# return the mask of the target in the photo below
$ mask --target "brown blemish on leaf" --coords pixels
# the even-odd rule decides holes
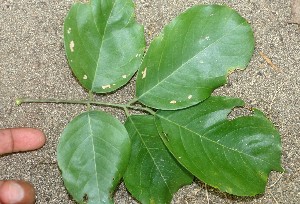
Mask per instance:
[[[147,73],[147,66],[144,70],[143,72],[142,70],[142,79],[144,79],[146,77]]]
[[[75,44],[74,41],[71,41],[70,44],[70,48],[71,52],[75,52],[74,51]]]
[[[176,100],[172,100],[171,102],[170,100],[170,104],[176,104],[178,102]]]
[[[111,88],[111,85],[105,85],[101,87],[103,88],[101,89],[106,89]]]

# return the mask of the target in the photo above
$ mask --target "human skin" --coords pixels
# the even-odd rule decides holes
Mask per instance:
[[[29,151],[37,149],[41,147],[45,144],[46,139],[44,133],[39,130],[32,128],[9,128],[7,129],[0,129],[0,159],[2,159],[1,156],[4,155],[16,152]],[[11,180],[0,181],[0,204],[33,204],[35,201],[35,191],[33,185],[25,181]]]

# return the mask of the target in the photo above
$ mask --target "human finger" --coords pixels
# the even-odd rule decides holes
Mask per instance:
[[[7,129],[0,129],[0,155],[3,154],[22,151],[27,151],[36,149],[42,147],[44,144],[46,139],[44,133],[39,130],[32,128],[9,128]]]

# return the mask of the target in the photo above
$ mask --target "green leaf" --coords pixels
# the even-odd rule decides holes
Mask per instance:
[[[281,153],[281,148],[280,135],[271,122],[258,110],[254,110],[253,115],[240,117],[231,120],[227,120],[227,116],[231,111],[234,106],[243,106],[243,101],[239,99],[220,97],[210,97],[202,103],[186,109],[177,111],[158,111],[156,121],[161,135],[166,145],[180,163],[199,179],[212,186],[228,193],[241,196],[250,196],[265,192],[264,191],[268,176],[271,170],[282,171],[280,163]]]
[[[212,91],[226,82],[227,75],[235,69],[244,69],[250,60],[254,49],[254,39],[252,29],[245,19],[243,18],[235,11],[226,6],[214,5],[202,5],[193,7],[180,15],[164,28],[163,32],[156,38],[152,42],[143,60],[137,76],[136,89],[136,95],[139,101],[148,106],[158,109],[164,109],[169,110],[178,109],[194,105],[204,100],[210,96]]]
[[[131,147],[130,139],[125,128],[117,119],[106,113],[98,111],[90,111],[82,114],[73,119],[64,130],[60,139],[57,151],[57,156],[58,164],[62,172],[64,183],[68,191],[76,201],[82,203],[85,199],[90,204],[109,203],[113,203],[111,196],[123,175],[126,169],[130,157]]]
[[[79,2],[74,4],[71,8],[64,22],[64,40],[67,57],[72,70],[75,75],[84,88],[97,93],[104,93],[113,91],[120,87],[129,81],[140,65],[145,46],[144,31],[143,26],[137,24],[134,18],[134,5],[132,0],[90,0],[90,2],[85,4]]]
[[[140,116],[130,116],[126,121],[125,126],[131,138],[132,144],[132,149],[131,158],[126,172],[124,176],[124,181],[128,189],[133,196],[143,204],[150,203],[163,204],[170,203],[173,195],[180,187],[191,183],[194,177],[185,169],[180,165],[167,149],[160,138],[156,127],[154,117],[152,116],[142,115]]]

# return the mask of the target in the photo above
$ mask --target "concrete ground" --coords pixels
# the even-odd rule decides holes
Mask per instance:
[[[13,127],[36,127],[44,131],[47,137],[47,143],[41,150],[4,156],[0,157],[0,179],[24,179],[33,183],[37,191],[37,203],[43,204],[74,203],[65,190],[56,161],[56,148],[59,137],[66,124],[79,113],[84,111],[86,107],[79,105],[47,104],[25,104],[18,107],[13,103],[17,97],[44,98],[87,98],[87,93],[77,82],[71,73],[64,54],[62,25],[64,18],[73,1],[69,0],[22,0],[18,1],[8,0],[0,0],[0,128]],[[225,0],[221,1],[213,0],[208,1],[192,0],[179,1],[175,0],[156,0],[152,1],[142,0],[136,0],[136,11],[138,21],[145,25],[145,30],[147,42],[159,33],[162,27],[178,14],[195,4],[210,3],[226,4],[234,8],[251,23],[255,34],[256,42],[256,47],[254,55],[247,70],[242,72],[236,72],[230,76],[228,84],[215,92],[217,94],[224,94],[244,99],[248,106],[256,107],[264,111],[274,123],[281,133],[283,150],[282,161],[286,173],[271,173],[269,181],[265,194],[255,197],[238,198],[225,194],[206,186],[198,181],[181,189],[175,196],[172,203],[192,203],[196,204],[207,203],[251,203],[271,204],[275,203],[295,204],[300,202],[300,113],[299,109],[300,81],[300,29],[298,25],[289,23],[291,18],[291,8],[289,0],[245,0],[237,1]],[[98,99],[116,102],[128,101],[134,94],[134,79],[130,84],[112,95],[98,96]],[[128,194],[121,183],[115,195],[116,203],[137,203]],[[122,111],[109,108],[103,108],[118,118],[124,120]],[[267,57],[279,68],[273,67],[267,63]],[[263,52],[266,57],[262,57],[258,52]]]

